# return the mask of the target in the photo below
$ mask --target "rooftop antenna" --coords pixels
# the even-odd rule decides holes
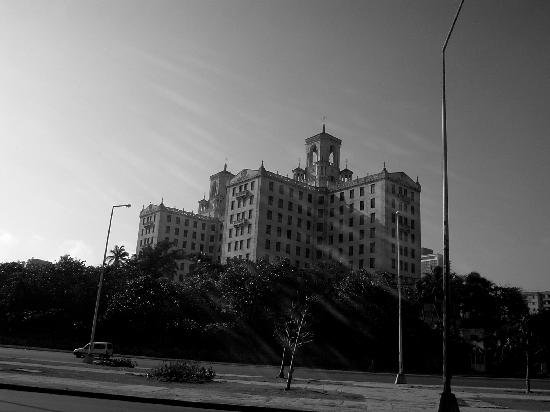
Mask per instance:
[[[325,133],[325,125],[327,118],[327,116],[323,116],[322,118],[323,126],[322,133]]]

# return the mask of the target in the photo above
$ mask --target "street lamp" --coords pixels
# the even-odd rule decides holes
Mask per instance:
[[[91,352],[93,343],[94,342],[98,311],[100,298],[104,275],[105,270],[105,266],[106,256],[108,245],[110,233],[113,214],[115,208],[124,207],[130,208],[132,206],[129,204],[113,205],[112,207],[105,246],[101,272],[96,299],[95,308],[92,327],[91,336],[88,348],[88,354],[84,357],[84,362],[88,363],[92,363],[92,356]]]
[[[403,359],[402,336],[402,295],[401,288],[400,261],[400,253],[399,230],[399,220],[400,216],[399,211],[394,212],[396,216],[397,238],[397,269],[398,291],[398,302],[399,334],[398,341],[399,358],[398,373],[395,380],[395,384],[406,384],[406,379],[403,370]]]
[[[451,377],[448,368],[448,355],[449,325],[448,318],[450,294],[450,271],[449,248],[448,196],[447,155],[446,105],[445,82],[445,53],[448,42],[453,30],[464,2],[464,0],[461,1],[443,46],[442,51],[442,134],[443,156],[443,256],[444,273],[443,276],[443,292],[444,296],[443,309],[443,350],[442,357],[443,391],[441,395],[438,412],[458,412],[459,410],[457,401],[455,395],[451,391]]]

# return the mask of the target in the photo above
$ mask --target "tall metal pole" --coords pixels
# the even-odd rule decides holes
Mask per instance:
[[[455,396],[451,391],[451,376],[448,366],[449,358],[448,354],[449,336],[449,322],[450,278],[449,239],[448,196],[447,138],[446,121],[446,89],[445,54],[446,48],[464,2],[464,0],[461,0],[454,19],[443,46],[442,51],[442,134],[443,156],[443,256],[444,271],[443,280],[443,338],[442,366],[443,380],[443,391],[441,395],[438,411],[443,412],[451,411],[452,412],[459,411],[458,404]]]
[[[395,384],[406,384],[406,379],[403,370],[403,357],[402,334],[402,288],[400,270],[400,257],[399,220],[400,216],[399,211],[395,212],[397,223],[396,222],[397,232],[397,269],[398,291],[398,321],[399,325],[398,340],[399,361],[398,366],[398,373],[395,380]]]
[[[90,341],[88,347],[88,351],[87,355],[84,359],[84,362],[88,363],[92,363],[92,346],[94,341],[96,328],[99,305],[102,287],[104,277],[106,256],[110,234],[111,227],[114,208],[123,207],[130,207],[130,204],[126,204],[122,205],[118,205],[112,206],[109,223],[102,264],[97,294],[96,298],[94,314],[91,334]]]

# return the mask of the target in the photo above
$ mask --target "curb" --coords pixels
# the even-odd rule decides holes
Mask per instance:
[[[0,383],[0,389],[29,392],[42,393],[69,396],[73,396],[90,398],[122,401],[149,404],[156,404],[172,406],[194,407],[195,408],[228,411],[261,412],[286,412],[290,411],[311,412],[313,411],[271,407],[267,406],[256,406],[218,403],[180,400],[163,398],[151,398],[128,395],[112,394],[97,392],[89,392],[77,390],[39,387],[15,384]]]

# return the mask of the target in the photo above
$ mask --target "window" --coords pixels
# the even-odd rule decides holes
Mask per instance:
[[[330,197],[330,203],[333,204],[335,199],[335,198],[334,194],[331,194]]]
[[[362,240],[363,240],[365,235],[365,232],[362,228],[359,232],[359,239]]]
[[[302,210],[302,205],[298,205],[298,210],[297,208],[298,214],[302,214],[303,208]]]
[[[411,273],[413,273],[414,275],[415,271],[415,264],[413,263],[411,263]]]
[[[302,220],[303,219],[299,218],[297,220],[297,227],[300,228],[302,227]]]
[[[179,229],[177,226],[175,229],[175,235],[179,235]]]
[[[351,227],[353,227],[353,217],[350,217],[348,222],[348,226]]]
[[[203,241],[205,240],[205,234],[203,233],[202,232],[200,237],[202,242]]]
[[[375,238],[375,229],[373,226],[371,229],[370,227],[370,231],[369,234],[370,238]]]
[[[364,187],[360,187],[360,196],[364,196]]]
[[[411,204],[411,215],[414,215],[415,213],[414,205],[413,207]]]
[[[248,224],[247,229],[247,233],[249,234],[251,233],[251,229],[252,225],[250,224]]]
[[[282,223],[283,221],[283,215],[280,213],[278,213],[277,217],[278,217],[277,219],[278,223]]]
[[[289,197],[292,198],[293,198],[294,190],[295,189],[290,188],[289,191]]]
[[[364,215],[360,215],[359,220],[359,225],[364,225],[365,216]]]
[[[300,246],[296,246],[295,251],[296,255],[299,256],[300,256],[301,252],[301,250]]]
[[[349,193],[349,198],[352,199],[354,198],[354,189],[351,189]]]
[[[266,239],[265,242],[265,249],[268,249],[269,251],[270,247],[270,239]]]
[[[246,241],[246,248],[250,248],[250,243],[251,239],[249,237]]]
[[[254,200],[254,195],[252,195],[250,196],[249,205],[252,205]]]
[[[170,226],[166,226],[165,233],[169,233],[170,231]]]
[[[392,228],[391,230],[391,234],[392,238],[395,238],[396,236],[396,232],[395,228]]]
[[[369,248],[369,252],[371,253],[375,253],[375,242],[371,242]]]
[[[286,235],[287,239],[291,240],[292,238],[292,234],[291,236],[292,231],[291,230],[287,230]]]
[[[302,200],[303,198],[303,192],[301,191],[298,192],[299,198],[299,200]]]
[[[370,214],[370,223],[375,223],[375,214],[374,212]]]
[[[167,215],[167,222],[171,222],[171,215]]]
[[[282,231],[281,227],[277,227],[277,237],[281,237],[282,235]]]
[[[353,246],[349,246],[348,251],[348,256],[353,256]]]
[[[266,225],[266,234],[270,235],[271,233],[271,225]]]
[[[241,249],[242,251],[243,247],[243,240],[240,240],[239,243],[239,249]]]
[[[338,242],[341,243],[343,242],[343,235],[344,234],[340,233],[338,235]]]
[[[191,244],[191,250],[195,250],[196,246],[196,245],[193,241]]]
[[[240,208],[241,207],[241,203],[242,199],[239,198],[238,201],[237,207]]]
[[[311,230],[311,221],[307,220],[309,221],[306,221],[306,228],[307,230]]]
[[[180,224],[180,217],[176,217],[176,224]]]
[[[317,230],[318,232],[322,232],[323,230],[323,224],[322,222],[318,222],[317,225]]]
[[[369,258],[369,268],[375,268],[375,258]]]
[[[305,254],[306,258],[309,258],[310,253],[310,249],[308,248],[305,249]]]
[[[292,215],[288,215],[287,218],[287,225],[292,225]]]
[[[267,213],[267,218],[268,220],[272,220],[272,214],[273,214],[271,210],[268,210]],[[231,219],[230,222],[231,224]]]
[[[392,223],[396,223],[396,219],[395,215],[396,217],[395,213],[392,213],[391,216],[391,221]]]
[[[393,242],[392,244],[392,248],[390,249],[392,249],[392,253],[395,253],[396,251],[396,246]]]
[[[359,252],[357,253],[362,254],[364,253],[364,244],[360,244],[359,247]]]
[[[251,219],[252,217],[252,210],[251,208],[248,212],[248,218]]]
[[[289,201],[288,204],[288,211],[293,211],[293,202]]]
[[[363,269],[364,265],[364,263],[363,259],[360,259],[359,262],[359,269]]]
[[[339,195],[339,199],[340,201],[344,201],[344,192],[340,192]]]
[[[391,268],[394,269],[396,268],[396,260],[397,259],[393,258],[391,260]]]
[[[312,214],[312,210],[310,206],[308,206],[307,209],[307,216],[311,216]]]
[[[411,234],[411,243],[415,243],[415,235],[413,234]]]
[[[273,182],[269,182],[269,186],[268,184],[269,190],[271,192],[273,192],[274,184]],[[234,190],[236,189],[233,189],[233,193],[234,195]]]
[[[189,219],[185,219],[184,224],[184,226],[189,226]]]
[[[301,240],[301,234],[298,230],[296,233],[296,241],[300,242]]]
[[[344,208],[342,204],[339,208],[339,214],[342,215],[344,214]]]
[[[411,225],[411,229],[413,229],[414,231],[415,227],[415,220],[413,219],[412,218],[410,223]]]
[[[349,211],[351,214],[354,210],[354,203],[350,203],[349,206]]]
[[[187,241],[183,241],[182,244],[182,249],[185,249],[187,246]]]
[[[284,194],[284,187],[283,185],[279,185],[279,194]]]
[[[360,210],[364,210],[364,202],[362,199],[360,202]]]
[[[371,208],[375,208],[375,198],[371,198],[370,202],[370,206]]]
[[[349,232],[348,236],[348,240],[351,241],[353,241],[353,232]]]
[[[311,203],[312,203],[313,198],[311,193],[308,193],[308,202]]]
[[[281,243],[280,242],[276,242],[276,246],[275,250],[278,252],[280,252],[281,247]]]
[[[255,186],[255,182],[253,180],[251,183],[251,190],[253,191]]]
[[[283,199],[278,199],[278,206],[279,208],[283,208],[284,204],[283,206]]]
[[[371,184],[370,187],[370,193],[373,194],[375,193],[375,184]]]
[[[193,228],[197,228],[197,221],[194,221],[193,224]]]
[[[285,248],[285,252],[288,254],[290,254],[290,244],[286,244]]]
[[[318,199],[318,204],[323,205],[324,203],[324,196],[319,196]]]
[[[413,248],[411,248],[411,258],[415,258],[415,249]]]

